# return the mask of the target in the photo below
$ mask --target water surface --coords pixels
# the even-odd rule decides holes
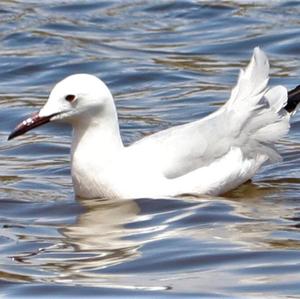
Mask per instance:
[[[33,1],[2,1],[0,9],[0,113],[2,128],[0,135],[0,204],[0,281],[2,297],[73,297],[101,296],[105,297],[186,298],[300,298],[300,292],[300,152],[300,115],[294,117],[290,134],[278,146],[284,158],[283,162],[266,167],[249,183],[223,197],[127,200],[123,202],[74,199],[69,166],[70,127],[62,125],[49,125],[35,130],[10,142],[6,141],[8,134],[19,121],[42,106],[55,82],[73,73],[85,72],[97,75],[107,83],[115,97],[118,108],[123,139],[127,145],[147,134],[175,125],[195,120],[213,111],[227,99],[238,74],[238,69],[246,64],[254,47],[260,45],[268,54],[271,66],[272,84],[282,84],[291,89],[300,83],[300,20],[300,1],[168,1]]]

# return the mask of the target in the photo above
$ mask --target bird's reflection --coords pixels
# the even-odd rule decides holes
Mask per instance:
[[[121,201],[92,199],[94,200],[79,199],[63,204],[53,203],[54,207],[67,207],[69,212],[63,211],[63,224],[44,223],[28,224],[28,232],[20,236],[20,243],[15,248],[15,254],[10,255],[23,273],[25,268],[32,274],[22,277],[10,274],[10,280],[37,281],[44,281],[58,283],[74,283],[99,287],[165,289],[169,287],[169,283],[153,281],[151,272],[164,273],[168,267],[173,268],[178,259],[182,259],[189,264],[189,252],[197,253],[199,257],[205,255],[214,259],[214,255],[224,255],[230,264],[232,255],[228,255],[228,248],[232,248],[229,253],[260,252],[276,249],[290,250],[300,248],[298,240],[286,242],[286,236],[291,236],[291,232],[298,233],[299,214],[292,209],[287,209],[282,182],[266,182],[258,184],[248,183],[225,197],[204,197],[200,198],[190,197],[178,199],[145,199]],[[133,276],[132,273],[141,269],[145,272],[142,280],[138,275]],[[198,276],[204,281],[200,263]],[[52,220],[54,216],[52,208],[48,216]],[[71,224],[67,222],[70,218],[74,220]],[[53,228],[54,237],[49,234]],[[34,242],[39,246],[30,247]],[[164,266],[159,262],[164,259]],[[149,263],[149,256],[153,259]]]
[[[83,213],[79,214],[75,223],[67,226],[60,229],[61,234],[65,237],[63,241],[67,247],[72,246],[78,257],[68,259],[69,263],[68,268],[84,269],[87,268],[99,269],[133,259],[138,253],[138,246],[136,242],[128,238],[132,230],[126,229],[126,224],[131,223],[137,216],[139,209],[135,201],[119,201],[107,200],[107,201],[95,199],[91,200],[77,199],[84,208]]]
[[[9,273],[11,280],[31,281],[64,284],[78,284],[86,286],[128,289],[159,290],[166,289],[166,286],[158,286],[154,283],[144,284],[139,279],[131,282],[131,277],[113,268],[137,259],[141,255],[140,248],[144,242],[140,240],[138,235],[144,232],[139,228],[135,228],[135,222],[143,220],[144,216],[140,214],[140,209],[137,201],[131,200],[116,201],[110,200],[96,200],[76,199],[75,204],[73,201],[69,203],[70,215],[75,216],[75,220],[72,224],[54,225],[60,234],[56,237],[44,236],[45,242],[39,249],[15,254],[11,258],[20,266],[30,271],[35,270],[35,273],[22,276]],[[24,242],[29,242],[28,237],[24,236]],[[50,223],[46,223],[47,229]]]

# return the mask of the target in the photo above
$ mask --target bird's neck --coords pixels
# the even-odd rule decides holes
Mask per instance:
[[[78,125],[73,125],[73,132],[72,145],[71,152],[72,164],[77,163],[100,163],[103,165],[106,163],[121,151],[124,147],[121,139],[118,120],[116,115],[115,117],[107,119],[102,119],[99,121],[92,121],[85,123],[81,121]]]

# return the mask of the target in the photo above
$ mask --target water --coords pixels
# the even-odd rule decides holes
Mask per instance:
[[[6,141],[8,134],[19,121],[42,106],[54,83],[71,73],[84,72],[96,74],[108,84],[116,99],[124,142],[128,144],[144,135],[174,125],[195,120],[215,110],[229,95],[230,89],[236,80],[239,68],[246,65],[253,47],[259,45],[269,54],[273,84],[282,84],[290,88],[299,84],[300,66],[299,50],[300,40],[300,2],[296,1],[141,1],[32,1],[2,1],[0,5],[0,115],[1,119],[0,170],[1,187],[0,198],[0,281],[2,297],[96,297],[196,298],[300,298],[300,161],[299,144],[300,114],[294,117],[291,132],[279,145],[285,161],[265,168],[250,182],[224,197],[173,199],[143,199],[118,202],[74,199],[70,177],[69,162],[70,127],[61,125],[49,125],[35,130],[11,142]]]

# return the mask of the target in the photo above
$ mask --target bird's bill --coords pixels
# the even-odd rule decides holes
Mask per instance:
[[[49,122],[53,116],[57,115],[55,114],[53,114],[49,116],[40,116],[39,113],[35,113],[30,117],[21,122],[11,133],[8,138],[8,140],[10,140],[18,136],[22,135],[28,131],[32,130],[33,129]]]

